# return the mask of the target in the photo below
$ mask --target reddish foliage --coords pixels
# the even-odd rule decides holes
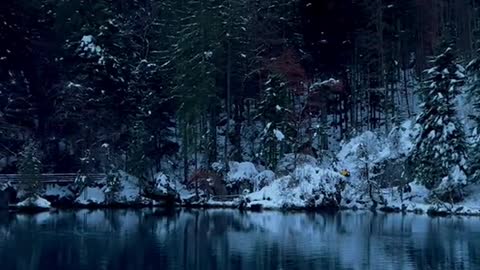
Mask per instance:
[[[294,89],[295,93],[299,94],[305,90],[303,83],[307,80],[305,71],[300,62],[298,55],[291,49],[285,49],[279,57],[273,58],[267,63],[267,69],[275,73],[280,74],[285,77],[289,85]]]
[[[332,83],[326,83],[319,87],[313,89],[309,96],[307,100],[307,105],[303,113],[311,113],[316,114],[320,113],[321,109],[329,104],[335,104],[339,96],[344,96],[347,91],[345,85],[342,81],[333,81],[332,79]]]
[[[204,169],[200,169],[193,173],[187,184],[190,189],[194,189],[198,185],[199,190],[202,190],[210,194],[217,195],[226,195],[226,190],[223,184],[222,179],[220,175],[214,172]]]
[[[346,93],[346,89],[344,83],[341,81],[340,80],[337,84],[333,85],[333,90],[336,92],[342,93]]]

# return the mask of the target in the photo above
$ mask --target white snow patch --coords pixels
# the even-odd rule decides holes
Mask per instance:
[[[229,171],[226,178],[227,182],[231,183],[238,182],[249,181],[253,180],[256,175],[258,175],[258,172],[254,164],[250,162],[229,162]]]
[[[176,190],[177,188],[177,183],[174,181],[170,180],[170,178],[168,176],[161,172],[160,172],[155,175],[155,187],[157,191],[166,194]]]
[[[121,191],[119,192],[117,202],[122,203],[129,203],[138,202],[140,199],[140,187],[138,178],[137,178],[122,171],[119,171],[120,178],[121,184]]]
[[[275,136],[278,141],[283,141],[285,139],[285,135],[279,130],[278,129],[274,129],[273,132]]]
[[[17,207],[24,208],[32,208],[45,209],[49,209],[51,206],[50,202],[47,200],[39,196],[35,196],[37,195],[30,197],[21,202],[20,201],[17,205]]]
[[[104,64],[104,50],[99,46],[95,44],[95,38],[91,35],[84,35],[80,41],[80,44],[78,50],[81,57],[91,58],[94,57],[101,57],[98,61],[99,64]]]
[[[74,195],[71,190],[68,189],[68,187],[56,185],[50,186],[49,184],[46,189],[44,195],[47,196],[57,196],[60,198],[70,198],[74,196]]]
[[[98,205],[106,203],[105,202],[105,194],[103,190],[99,188],[95,187],[88,187],[84,188],[80,195],[75,201],[75,203],[82,205],[98,204]]]
[[[345,178],[338,173],[332,170],[324,169],[306,164],[297,168],[292,174],[275,180],[269,185],[256,192],[246,195],[250,201],[249,206],[259,204],[266,209],[277,209],[285,207],[306,207],[309,200],[314,200],[320,204],[325,197],[323,195],[330,195],[336,192],[336,185]],[[313,197],[318,196],[318,198]]]
[[[262,188],[272,183],[275,179],[275,174],[273,171],[269,170],[265,170],[261,172],[254,177],[254,189],[257,190],[260,188]]]
[[[159,172],[154,176],[155,180],[155,184],[156,192],[158,192],[164,194],[170,194],[174,193],[177,197],[177,194],[182,201],[187,200],[188,200],[194,196],[195,196],[195,194],[187,189],[187,187],[176,180],[172,180],[173,177],[170,177],[163,173],[164,172]]]
[[[312,84],[310,88],[313,90],[318,89],[318,88],[326,86],[329,87],[336,85],[340,83],[340,81],[333,78],[330,78],[330,79],[322,81],[319,81]]]
[[[336,168],[339,170],[346,170],[350,171],[352,180],[356,180],[360,179],[360,172],[364,169],[366,164],[372,165],[380,163],[387,160],[394,160],[408,155],[413,148],[414,140],[418,133],[419,129],[411,120],[407,120],[399,126],[392,129],[388,136],[377,134],[371,131],[367,131],[353,138],[349,141],[343,144],[341,149],[337,155],[337,161]]]

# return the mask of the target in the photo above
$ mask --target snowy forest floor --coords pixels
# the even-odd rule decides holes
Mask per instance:
[[[330,159],[319,160],[307,155],[287,155],[279,162],[275,172],[249,162],[230,162],[228,172],[219,182],[228,187],[236,187],[236,195],[215,196],[210,190],[201,189],[198,195],[193,187],[188,188],[179,182],[174,173],[167,171],[157,173],[154,177],[154,193],[161,196],[154,198],[145,195],[137,178],[121,171],[117,173],[118,182],[113,187],[107,180],[78,188],[54,185],[46,188],[34,198],[27,198],[15,206],[18,210],[35,208],[47,210],[51,207],[72,208],[155,207],[165,206],[165,201],[161,198],[170,198],[169,206],[204,208],[235,208],[251,210],[295,210],[316,211],[337,209],[368,210],[438,215],[480,215],[480,184],[471,184],[464,188],[464,200],[457,203],[447,203],[437,199],[424,186],[412,181],[411,169],[406,166],[406,158],[412,148],[412,139],[415,135],[416,129],[412,121],[406,121],[398,127],[393,129],[389,134],[367,131],[342,144],[340,151]],[[208,177],[200,184],[214,185]]]
[[[171,207],[194,208],[226,208],[255,211],[335,211],[339,210],[372,211],[399,213],[409,213],[436,216],[447,216],[451,215],[464,216],[480,216],[480,184],[470,186],[465,190],[468,194],[464,201],[457,203],[448,203],[429,200],[429,191],[420,185],[411,184],[411,191],[402,195],[396,188],[385,188],[380,191],[383,198],[382,203],[377,205],[366,197],[358,196],[353,200],[349,198],[344,199],[339,208],[335,207],[313,207],[307,204],[302,200],[300,195],[293,192],[286,196],[280,192],[275,193],[270,189],[264,189],[249,194],[237,196],[230,200],[220,200],[214,197],[207,200],[193,201],[194,193],[184,193],[180,196],[181,201],[172,205],[165,205],[164,203],[145,198],[140,202],[107,203],[103,201],[95,201],[97,194],[93,192],[89,196],[88,202],[80,202],[62,204],[57,202],[52,206],[49,201],[40,196],[33,199],[27,199],[15,205],[11,205],[15,211],[37,212],[52,210],[56,208],[77,209],[122,208],[132,208]]]

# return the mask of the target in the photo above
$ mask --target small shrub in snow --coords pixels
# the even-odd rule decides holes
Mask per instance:
[[[284,175],[288,174],[292,172],[296,169],[296,166],[299,167],[306,165],[315,166],[317,165],[317,160],[313,157],[309,155],[301,154],[297,154],[297,155],[290,153],[291,154],[287,154],[279,161],[276,169],[279,174],[283,174]]]
[[[390,186],[399,184],[410,181],[410,175],[409,162],[407,162],[407,158],[411,153],[413,145],[413,136],[418,133],[417,128],[413,125],[412,121],[408,120],[392,130],[387,137],[381,136],[369,131],[363,133],[358,136],[353,138],[348,142],[343,145],[341,150],[338,154],[336,168],[339,170],[346,170],[350,171],[350,182],[362,185],[374,182],[383,186]],[[357,187],[360,189],[366,188],[364,187]]]
[[[113,204],[130,205],[140,203],[142,194],[140,186],[139,179],[120,170],[108,174],[106,178],[99,182],[85,186],[79,191],[79,195],[74,202],[81,205],[94,205]]]
[[[396,158],[400,158],[406,156],[410,154],[414,146],[413,139],[417,136],[420,131],[413,121],[407,120],[400,125],[393,127],[392,131],[388,134],[387,141],[387,146],[389,149],[390,156],[388,157],[391,159]]]
[[[254,178],[258,175],[258,172],[254,164],[249,162],[230,162],[229,165],[229,171],[227,175],[227,183],[248,182],[252,182]]]
[[[39,183],[42,164],[40,158],[40,148],[38,143],[34,141],[28,141],[23,147],[22,151],[20,153],[20,157],[18,163],[18,171],[21,177],[22,182],[22,186],[25,192],[27,197],[34,196],[38,191],[40,187]]]
[[[227,185],[226,186],[230,191],[232,193],[240,193],[241,190],[247,189],[253,190],[254,182],[254,178],[259,174],[254,164],[249,162],[229,162],[229,171],[226,178]]]
[[[328,208],[334,208],[339,207],[343,199],[346,188],[346,178],[339,173],[332,170],[324,169],[307,164],[296,168],[290,175],[278,178],[271,183],[260,190],[246,196],[254,204],[260,204],[265,208],[302,208],[306,207],[319,208],[325,207]]]
[[[275,178],[275,174],[273,171],[269,170],[266,170],[261,172],[254,177],[255,189],[261,189],[266,186],[267,186],[273,182]]]
[[[118,196],[123,187],[121,182],[120,175],[117,173],[111,172],[107,175],[106,180],[106,187],[104,191],[108,202],[114,202],[118,201]]]
[[[322,169],[318,167],[314,167],[310,165],[306,165],[296,169],[292,175],[293,179],[294,177],[300,185],[307,183],[312,186],[322,186],[324,190],[332,191],[336,188],[333,186],[339,181],[345,178],[337,172],[329,170]]]
[[[327,170],[307,165],[295,170],[292,176],[298,183],[298,187],[300,192],[300,196],[304,199],[307,204],[312,207],[329,206],[334,207],[332,206],[338,207],[340,203],[342,187],[344,182],[344,177],[335,171]]]
[[[224,163],[219,162],[216,162],[212,163],[211,167],[213,171],[219,173],[223,171],[225,166],[224,167]]]
[[[344,144],[337,156],[338,162],[337,167],[340,171],[345,169],[351,172],[352,178],[359,180],[365,177],[365,169],[367,164],[375,163],[382,158],[386,143],[373,132],[367,131],[349,141],[348,143]]]
[[[156,191],[167,194],[168,193],[175,189],[175,185],[170,180],[168,176],[161,172],[155,175],[155,187]]]

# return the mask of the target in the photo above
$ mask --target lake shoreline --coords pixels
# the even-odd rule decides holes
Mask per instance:
[[[49,208],[23,207],[19,207],[15,205],[10,205],[5,209],[0,209],[0,211],[4,210],[10,212],[25,214],[35,214],[44,212],[68,210],[132,210],[155,209],[163,209],[172,210],[176,209],[187,210],[201,210],[224,209],[237,210],[243,212],[256,212],[254,213],[265,212],[298,213],[331,213],[351,211],[356,212],[364,212],[366,211],[374,213],[395,214],[404,214],[425,215],[431,217],[480,217],[480,212],[475,213],[458,211],[449,211],[441,209],[435,209],[435,205],[431,205],[427,211],[420,209],[404,209],[394,206],[383,206],[375,208],[371,207],[348,207],[344,206],[338,207],[320,207],[316,208],[310,207],[266,207],[258,206],[254,204],[249,206],[244,206],[229,204],[214,204],[208,203],[169,204],[144,204],[140,203],[132,204],[126,204],[118,203],[106,205],[96,204],[85,205],[73,204],[67,205],[63,204],[54,204]]]

